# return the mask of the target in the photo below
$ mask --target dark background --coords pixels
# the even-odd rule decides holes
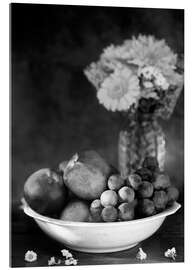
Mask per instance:
[[[18,202],[22,195],[23,183],[30,174],[43,167],[56,167],[59,162],[70,157],[74,153],[84,148],[94,148],[116,166],[117,162],[117,143],[119,131],[122,124],[116,114],[108,111],[98,103],[95,90],[84,75],[82,70],[92,61],[96,61],[103,48],[113,43],[117,44],[122,43],[123,39],[130,38],[134,34],[152,34],[159,38],[164,38],[174,51],[178,53],[183,53],[184,45],[183,41],[184,35],[184,14],[183,10],[99,7],[19,4],[11,4],[10,8],[11,14],[11,64],[12,70],[11,75],[12,89],[11,93],[12,111],[12,203]],[[184,101],[182,92],[174,113],[170,120],[162,124],[167,136],[167,159],[166,168],[173,181],[180,189],[183,195],[184,175]]]

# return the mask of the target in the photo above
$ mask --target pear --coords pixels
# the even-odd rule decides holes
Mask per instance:
[[[94,167],[99,169],[104,175],[108,177],[111,173],[111,172],[114,168],[105,161],[105,159],[100,156],[96,151],[92,150],[88,150],[80,153],[79,157],[79,161],[83,163],[92,165]]]
[[[67,164],[62,162],[59,166],[59,168],[63,173],[63,179],[65,184],[71,192],[81,199],[87,200],[91,200],[98,199],[102,193],[107,187],[107,179],[111,172],[111,168],[101,156],[97,152],[90,150],[92,151],[86,151],[80,154],[80,158],[78,154],[75,154]]]

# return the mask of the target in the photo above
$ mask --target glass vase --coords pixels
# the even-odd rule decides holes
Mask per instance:
[[[118,158],[119,170],[122,176],[125,177],[130,173],[137,169],[142,165],[143,161],[146,156],[152,156],[157,158],[159,164],[160,170],[164,170],[165,157],[166,153],[165,144],[165,135],[160,125],[156,119],[139,119],[134,118],[129,121],[127,126],[122,130],[121,130],[119,134],[118,149]]]

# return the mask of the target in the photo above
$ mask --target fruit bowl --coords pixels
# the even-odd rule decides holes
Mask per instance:
[[[172,206],[169,207],[162,212],[153,216],[148,217],[134,220],[130,221],[112,222],[105,223],[77,222],[64,221],[57,219],[50,218],[39,214],[33,210],[25,203],[23,207],[24,213],[31,217],[32,217],[42,230],[49,236],[63,244],[68,248],[84,252],[93,253],[101,253],[114,252],[124,250],[131,248],[135,246],[142,241],[146,239],[152,235],[157,231],[164,221],[166,217],[175,213],[181,206],[178,202],[174,202]]]

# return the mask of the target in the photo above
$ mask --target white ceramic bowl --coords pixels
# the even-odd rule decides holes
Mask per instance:
[[[95,253],[99,253],[112,252],[124,250],[136,246],[140,242],[146,239],[156,232],[162,224],[166,217],[175,213],[181,206],[180,204],[175,202],[171,207],[164,211],[160,213],[150,217],[130,221],[118,222],[100,223],[78,222],[69,222],[51,218],[46,217],[41,215],[34,211],[26,204],[24,206],[24,211],[28,216],[32,217],[43,231],[51,237],[60,242],[64,244],[68,248],[84,252]]]

